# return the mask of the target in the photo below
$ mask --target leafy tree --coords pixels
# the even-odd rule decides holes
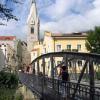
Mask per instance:
[[[20,1],[16,0],[0,0],[0,19],[8,21],[12,19],[16,20],[17,21],[18,20],[16,16],[14,15],[13,15],[12,11],[14,10],[10,8],[9,8],[7,4],[10,2],[17,3],[15,4],[20,3],[22,3]],[[1,25],[5,25],[1,22],[0,23]]]
[[[15,76],[15,74],[2,71],[0,73],[0,87],[2,87],[12,89],[12,88],[16,89],[18,86],[18,78],[16,74]]]
[[[86,46],[87,50],[91,52],[92,53],[96,53],[100,54],[100,27],[95,27],[95,29],[93,30],[88,31],[87,41],[86,42]]]

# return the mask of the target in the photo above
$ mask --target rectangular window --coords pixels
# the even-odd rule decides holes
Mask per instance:
[[[57,45],[57,52],[61,51],[61,45]]]
[[[70,50],[71,50],[71,45],[67,45],[67,49]]]
[[[77,46],[77,50],[80,51],[81,49],[81,45],[79,43]]]
[[[35,33],[34,32],[34,27],[31,27],[31,34]]]

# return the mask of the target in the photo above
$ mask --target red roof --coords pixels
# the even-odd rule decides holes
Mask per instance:
[[[37,51],[39,49],[37,48],[33,49],[31,50],[33,51]]]
[[[17,38],[14,36],[0,36],[0,40],[13,40]]]

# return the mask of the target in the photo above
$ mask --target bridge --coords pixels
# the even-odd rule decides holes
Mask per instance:
[[[22,84],[23,84],[27,87],[41,99],[39,100],[87,100],[100,100],[100,55],[98,54],[85,53],[73,52],[52,52],[54,53],[49,53],[42,55],[38,57],[34,60],[32,62],[33,70],[33,74],[28,74],[21,72],[19,74],[19,78]],[[67,67],[70,79],[68,82],[63,84],[61,79],[58,77],[59,67],[61,66],[64,65]],[[56,62],[60,62],[59,64]]]

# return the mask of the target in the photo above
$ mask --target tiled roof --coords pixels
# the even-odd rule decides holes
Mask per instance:
[[[64,34],[59,34],[61,33],[55,34],[53,32],[52,37],[86,37],[88,35],[85,33],[76,33]]]
[[[33,51],[37,51],[39,49],[38,48],[32,49],[31,53]]]
[[[14,36],[0,36],[0,40],[13,40],[17,38]]]

